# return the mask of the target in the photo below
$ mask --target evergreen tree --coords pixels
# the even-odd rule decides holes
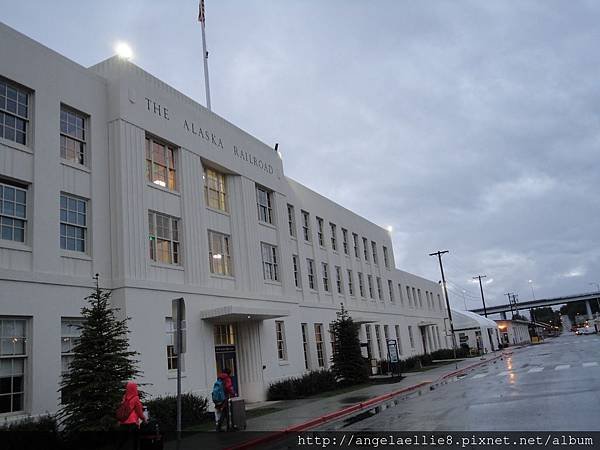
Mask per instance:
[[[360,325],[355,323],[342,303],[341,309],[337,314],[337,319],[333,322],[331,331],[333,340],[332,371],[336,379],[346,384],[357,384],[367,381],[369,377],[369,368],[367,362],[362,355],[359,337],[359,329]]]
[[[138,353],[128,349],[128,336],[127,319],[119,320],[116,315],[118,308],[112,308],[109,302],[111,291],[103,290],[97,285],[91,295],[85,298],[89,304],[81,309],[83,320],[80,341],[74,348],[74,357],[60,384],[62,395],[62,404],[58,417],[67,435],[73,435],[82,431],[103,431],[113,429],[117,424],[115,414],[123,396],[125,383],[139,376],[140,372],[137,367],[138,361],[134,359]]]

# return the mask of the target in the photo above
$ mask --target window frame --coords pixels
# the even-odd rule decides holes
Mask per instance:
[[[388,249],[386,246],[382,246],[383,250],[384,264],[387,269],[390,269],[390,265]]]
[[[289,204],[287,204],[288,222],[288,229],[290,236],[296,238],[297,236],[297,231],[295,217],[295,209],[293,205]]]
[[[358,238],[359,238],[358,234],[354,233],[352,233],[353,239],[353,244],[355,257],[359,259],[360,257],[360,253],[359,242]]]
[[[0,345],[0,361],[11,361],[11,374],[2,378],[10,378],[10,392],[1,394],[0,397],[10,397],[10,408],[8,411],[0,412],[0,417],[26,412],[26,403],[30,394],[29,390],[31,386],[29,382],[29,365],[30,349],[29,344],[30,324],[28,319],[20,316],[0,316],[0,342],[6,340],[12,341],[13,352],[2,353],[2,348],[7,348],[3,345]],[[13,331],[18,331],[17,328],[22,328],[22,335],[19,336],[15,333],[5,335],[4,330],[7,322],[13,322]],[[22,367],[22,373],[15,372],[15,361],[20,361],[21,363],[16,365]],[[20,408],[15,409],[15,396],[20,396]],[[20,389],[15,388],[15,378],[20,378],[21,385]],[[16,345],[21,338],[22,342],[22,352],[18,352]],[[22,327],[16,327],[14,323],[18,322],[22,323]]]
[[[285,326],[284,321],[276,320],[275,323],[276,339],[276,343],[278,358],[279,361],[287,361],[288,357],[286,340],[285,331]]]
[[[233,262],[233,257],[231,249],[231,236],[214,230],[208,230],[208,247],[209,269],[211,274],[221,276],[230,277],[234,277]],[[215,253],[216,250],[213,245],[215,242],[215,238],[220,246],[221,253]],[[221,260],[217,267],[220,265],[222,267],[221,271],[216,270],[214,259]],[[220,255],[220,258],[216,257]]]
[[[27,88],[0,76],[0,139],[27,147],[31,147],[30,142],[31,138],[30,134],[31,120],[31,115],[33,91]],[[15,98],[9,98],[9,89],[15,90]],[[11,129],[14,137],[7,137],[6,130]],[[14,112],[9,109],[9,101],[14,102]],[[26,108],[25,115],[19,112],[20,108]],[[17,139],[17,135],[23,135],[23,141]],[[25,104],[21,100],[21,96],[25,96]],[[18,124],[23,125],[18,129]],[[4,92],[2,92],[2,86],[4,86]],[[12,126],[9,122],[13,122]]]
[[[294,254],[293,256],[292,254],[292,264],[293,272],[295,287],[298,289],[302,289],[301,280],[301,275],[299,259],[299,255]]]
[[[331,247],[333,251],[337,251],[337,225],[329,221],[331,237],[330,235],[331,245]]]
[[[315,282],[315,269],[314,260],[309,258],[307,258],[307,275],[309,284],[309,288],[316,291],[317,289]]]
[[[209,166],[203,166],[204,196],[207,209],[208,208],[227,213],[229,213],[229,204],[227,184],[227,175]],[[216,205],[212,199],[216,198]]]
[[[362,298],[366,298],[365,293],[364,284],[364,280],[363,273],[361,272],[357,272],[359,284],[359,291],[360,295]]]
[[[377,245],[375,241],[371,241],[371,246],[373,263],[376,265],[378,265],[378,260]]]
[[[85,255],[89,254],[89,220],[88,216],[90,211],[89,204],[89,200],[66,192],[61,192],[59,198],[59,241],[60,249],[64,251],[80,253]],[[83,251],[76,248],[69,248],[69,240],[80,241],[83,243]],[[76,205],[76,210],[70,209],[70,205],[73,200]],[[72,222],[69,216],[71,214],[75,214],[76,218],[75,222]],[[84,224],[79,224],[79,216],[83,214]],[[80,204],[84,204],[84,209],[81,213],[79,209]],[[81,230],[82,237],[78,237],[77,230]],[[75,230],[73,235],[69,236],[69,230]],[[65,198],[65,208],[63,208],[63,198]],[[63,211],[65,211],[65,215],[63,220]]]
[[[372,276],[371,274],[367,274],[367,281],[369,292],[369,298],[374,299],[373,291],[373,281]]]
[[[331,291],[330,287],[329,282],[330,277],[329,276],[328,263],[322,261],[321,266],[322,276],[323,288],[325,292],[329,292]]]
[[[273,191],[261,185],[256,184],[256,199],[258,219],[260,223],[265,223],[270,225],[274,225],[273,205],[274,207]],[[266,199],[266,203],[261,203],[262,201],[260,193],[264,194]]]
[[[182,242],[180,238],[181,230],[180,223],[180,219],[175,217],[152,210],[148,210],[148,225],[149,247],[149,257],[154,263],[178,267],[182,266]],[[160,216],[162,220],[168,219],[168,231],[169,235],[168,239],[160,236],[160,241],[168,242],[168,249],[169,261],[166,262],[158,258],[158,245],[159,238],[158,234],[157,219]],[[176,227],[177,240],[173,239],[173,225],[175,223]],[[161,254],[164,254],[164,250],[161,249]],[[154,259],[152,256],[154,253]]]
[[[310,350],[308,336],[308,328],[307,323],[301,323],[301,326],[302,340],[304,357],[305,367],[306,370],[310,370]]]
[[[304,241],[306,242],[310,242],[312,241],[311,236],[310,219],[310,215],[307,211],[301,210],[302,221],[302,225]]]
[[[4,179],[0,179],[0,243],[4,241],[9,242],[15,242],[23,244],[27,244],[28,234],[28,210],[27,206],[28,186],[20,183],[14,183]],[[13,190],[13,200],[6,200],[5,190]],[[6,206],[5,203],[12,203],[13,214],[4,212]],[[22,230],[22,240],[15,239],[15,230]],[[11,229],[11,239],[5,239],[4,236],[5,229]],[[16,213],[20,206],[23,210],[24,216],[22,217]],[[18,201],[19,193],[24,195],[24,202]],[[21,222],[22,227],[14,226]]]
[[[368,239],[364,237],[362,238],[363,242],[363,249],[364,259],[366,262],[370,262],[368,251]]]
[[[388,288],[389,292],[390,300],[391,303],[395,303],[394,285],[392,280],[387,280],[388,282]]]
[[[278,250],[277,246],[265,242],[261,242],[261,250],[263,273],[264,280],[270,282],[280,282],[279,269],[279,263]]]
[[[384,301],[384,298],[382,286],[382,281],[380,277],[376,277],[376,282],[378,297],[379,300]]]
[[[315,323],[314,326],[315,337],[315,341],[317,352],[317,363],[319,368],[323,368],[326,367],[326,352],[324,343],[323,328],[323,323]]]
[[[59,133],[60,139],[60,154],[61,160],[84,167],[89,167],[88,143],[87,139],[89,135],[89,115],[75,109],[65,104],[61,103],[60,108]],[[78,157],[74,158],[68,158],[69,149],[67,143],[70,141],[79,146],[78,153]],[[69,133],[69,125],[75,125],[75,134]],[[74,117],[76,121],[74,124],[70,123],[69,118]],[[81,137],[77,135],[78,129],[81,129]],[[79,120],[81,120],[81,128],[77,125]],[[65,114],[67,120],[63,121],[63,114]],[[63,129],[63,122],[66,125],[66,129]]]
[[[325,246],[324,236],[323,223],[323,219],[319,217],[316,217],[317,225],[317,232],[318,242],[319,246],[324,248]]]
[[[342,294],[344,293],[343,286],[343,277],[341,271],[341,267],[339,266],[335,266],[336,278],[336,286],[337,292],[338,294]]]
[[[177,147],[147,133],[145,137],[145,159],[146,163],[145,172],[145,176],[147,183],[154,187],[158,187],[173,192],[179,192],[179,185],[177,176],[178,172],[178,162],[179,156]],[[155,159],[155,145],[163,148],[163,161],[161,162]],[[160,177],[155,177],[156,172],[156,167],[162,168],[165,180],[161,180]]]
[[[348,240],[348,230],[344,228],[341,228],[342,234],[342,242],[343,250],[345,255],[349,255]]]
[[[355,296],[354,292],[353,273],[352,269],[347,269],[348,285],[348,292],[350,296]]]

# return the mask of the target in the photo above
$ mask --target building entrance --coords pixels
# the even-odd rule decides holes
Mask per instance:
[[[215,358],[216,363],[215,368],[217,374],[221,373],[223,369],[228,368],[231,372],[231,377],[235,391],[239,396],[239,388],[238,371],[236,353],[236,332],[234,324],[217,324],[214,328]]]

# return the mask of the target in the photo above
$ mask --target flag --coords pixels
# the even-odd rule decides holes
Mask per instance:
[[[198,21],[202,23],[203,24],[205,24],[205,9],[204,0],[200,0],[199,8],[199,12]]]

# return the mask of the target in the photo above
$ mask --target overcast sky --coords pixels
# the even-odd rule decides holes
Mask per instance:
[[[427,254],[438,249],[451,251],[443,258],[453,304],[462,308],[464,288],[468,308],[480,307],[478,286],[469,281],[473,275],[487,274],[485,289],[488,304],[503,303],[505,291],[518,292],[521,301],[531,300],[530,278],[537,298],[595,290],[589,282],[600,282],[599,234],[600,230],[600,131],[600,1],[378,1],[206,0],[206,25],[213,111],[270,145],[279,142],[287,175],[380,225],[392,225],[397,267],[439,281],[439,263]],[[116,40],[128,41],[135,51],[134,63],[205,105],[201,39],[197,0],[53,1],[19,1],[2,10],[2,21],[86,67],[112,56]]]

